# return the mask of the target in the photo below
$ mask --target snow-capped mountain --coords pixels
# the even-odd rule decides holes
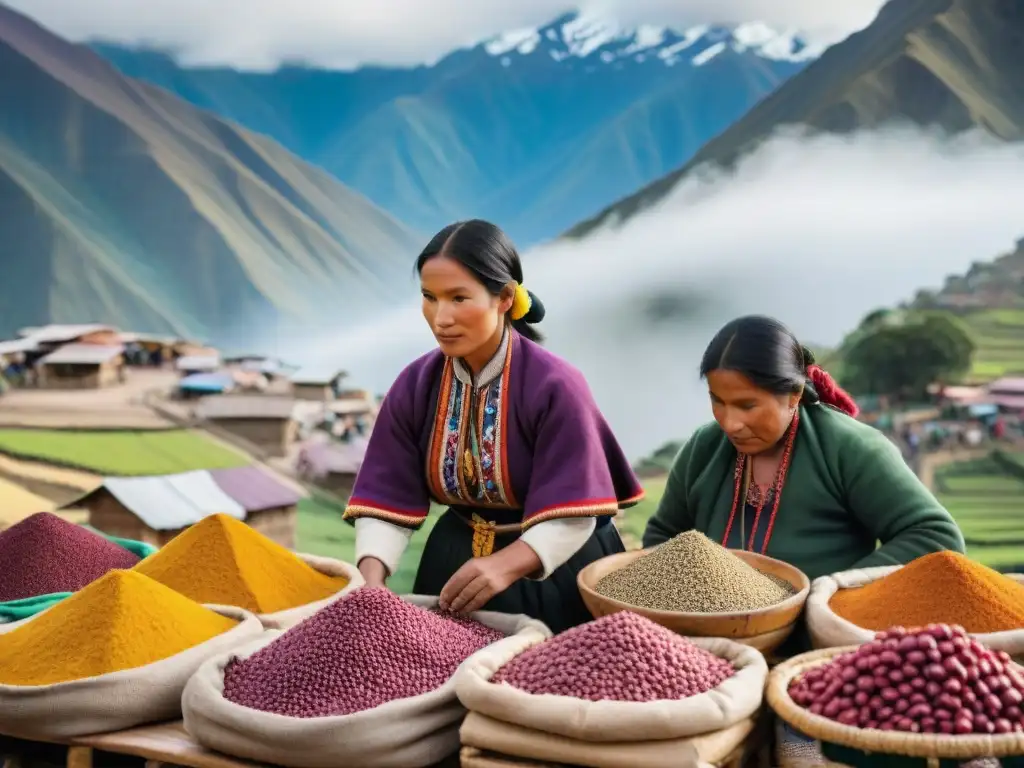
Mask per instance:
[[[547,55],[553,60],[582,59],[594,63],[622,65],[624,60],[642,63],[648,60],[670,66],[685,64],[702,66],[729,49],[737,53],[749,52],[766,59],[793,62],[806,62],[820,55],[821,50],[804,42],[795,31],[778,31],[761,22],[752,22],[731,27],[700,25],[679,31],[664,26],[644,25],[634,28],[624,27],[608,17],[573,14],[544,27],[513,30],[496,36],[482,45],[490,56],[499,57],[503,66],[512,66],[515,59],[526,56]]]
[[[647,25],[629,29],[605,17],[569,14],[539,28],[508,31],[472,47],[454,51],[433,64],[409,68],[367,67],[349,72],[290,66],[273,73],[239,72],[223,68],[182,68],[164,53],[105,45],[93,46],[125,74],[159,85],[190,101],[273,138],[327,170],[411,226],[427,233],[459,217],[482,216],[501,222],[522,245],[548,238],[688,161],[695,151],[821,52],[792,31],[776,30],[757,22],[728,27],[708,25],[679,30]]]

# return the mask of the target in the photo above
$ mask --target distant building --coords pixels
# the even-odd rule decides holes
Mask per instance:
[[[1024,377],[1005,377],[992,382],[987,386],[988,401],[993,403],[1003,410],[1013,412],[1024,412]]]
[[[364,439],[346,443],[339,443],[332,441],[317,441],[311,440],[301,448],[297,459],[296,468],[300,476],[345,499],[350,496],[365,453],[367,443]]]
[[[226,514],[244,522],[283,546],[294,550],[297,512],[295,507],[304,494],[258,467],[252,466],[232,469],[194,471],[175,475],[143,477],[106,477],[100,487],[67,506],[86,508],[90,525],[106,534],[145,542],[161,547],[188,527],[213,514]]]
[[[347,375],[344,371],[330,371],[306,369],[301,369],[290,376],[292,394],[297,399],[320,401],[334,400],[341,389],[341,383]]]
[[[265,451],[271,456],[279,457],[287,455],[288,448],[296,439],[298,426],[295,416],[295,403],[292,398],[257,395],[222,395],[202,398],[197,405],[195,411],[196,417],[211,422],[221,429],[244,439]]]
[[[32,340],[42,347],[55,348],[60,345],[75,343],[107,346],[122,345],[121,334],[116,327],[103,324],[86,324],[64,325],[55,324],[39,327],[25,328],[18,331],[18,336],[24,338]]]
[[[123,383],[125,376],[123,354],[124,349],[120,344],[107,346],[78,343],[63,346],[38,360],[36,366],[38,387],[49,389],[95,389]]]
[[[205,354],[194,354],[184,355],[178,358],[175,364],[176,369],[183,375],[186,376],[198,373],[210,373],[219,370],[222,364],[220,357],[217,353],[212,352]]]
[[[177,384],[179,396],[183,399],[190,399],[229,392],[234,389],[235,383],[233,377],[227,372],[213,372],[211,373],[195,373],[187,375],[180,379]]]

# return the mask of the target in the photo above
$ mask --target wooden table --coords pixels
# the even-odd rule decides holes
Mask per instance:
[[[31,751],[44,753],[43,761],[56,764],[56,751],[65,748],[67,753],[60,762],[67,768],[92,768],[105,762],[97,758],[96,753],[144,759],[146,768],[160,768],[168,765],[185,766],[189,768],[262,768],[261,764],[231,757],[205,749],[197,744],[188,736],[181,721],[139,727],[123,731],[78,738],[59,743],[16,740],[31,746]],[[5,758],[3,768],[22,768],[21,755]]]
[[[7,757],[0,768],[28,768],[28,761],[23,762],[22,756],[38,756],[38,762],[51,766],[61,765],[65,768],[102,768],[113,763],[120,765],[133,758],[145,760],[145,768],[163,768],[167,766],[184,766],[188,768],[277,768],[268,765],[229,756],[208,750],[198,744],[187,734],[181,721],[139,727],[123,731],[87,736],[63,742],[44,742],[13,739],[15,755]],[[457,753],[434,768],[458,768],[460,757]],[[4,752],[0,743],[0,758]],[[18,754],[18,745],[23,747]]]

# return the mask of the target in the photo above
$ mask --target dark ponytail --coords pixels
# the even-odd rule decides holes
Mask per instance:
[[[708,346],[701,361],[700,372],[702,377],[717,369],[737,371],[749,379],[757,386],[778,395],[792,394],[802,391],[802,402],[810,404],[821,402],[853,417],[859,413],[859,408],[851,396],[840,387],[830,375],[815,363],[813,353],[799,343],[793,333],[783,324],[773,318],[762,316],[745,316],[727,323],[715,336]]]
[[[478,219],[450,224],[436,234],[419,255],[416,262],[416,272],[420,272],[429,259],[442,255],[458,262],[473,274],[476,278],[492,295],[498,296],[509,283],[523,284],[523,271],[520,257],[513,243],[501,229],[492,223]],[[533,326],[541,322],[545,315],[544,305],[536,295],[528,291],[531,301],[530,309],[525,316],[517,320],[506,317],[511,326],[525,338],[538,343],[543,342],[543,336]]]

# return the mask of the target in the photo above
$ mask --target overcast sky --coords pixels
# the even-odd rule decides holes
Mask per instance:
[[[543,24],[573,6],[556,0],[294,0],[4,0],[72,41],[101,38],[132,44],[143,43],[177,51],[181,59],[190,63],[225,64],[251,69],[272,68],[283,60],[301,60],[330,67],[348,67],[362,63],[412,64],[432,61],[452,49],[481,41],[499,32]],[[625,24],[645,23],[680,27],[697,23],[759,21],[787,29],[801,29],[814,41],[833,42],[870,23],[885,0],[631,0],[597,0],[583,9],[610,14]]]

